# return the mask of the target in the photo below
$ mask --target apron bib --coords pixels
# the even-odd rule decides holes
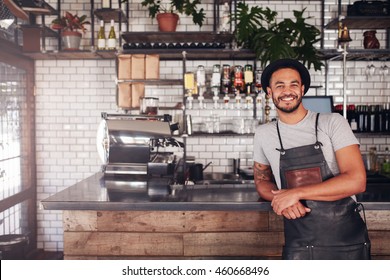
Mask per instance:
[[[362,208],[362,204],[357,204],[352,198],[348,197],[335,201],[325,201],[303,200],[301,202],[312,210],[306,216],[296,219],[284,219],[285,246],[283,248],[283,259],[318,259],[326,260],[349,259],[370,259],[370,243],[367,230],[366,225],[359,213]],[[319,114],[316,117],[315,129],[316,141],[314,144],[284,150],[278,124],[277,129],[280,145],[280,167],[281,185],[282,189],[286,189],[305,186],[305,185],[322,182],[334,176],[331,171],[325,159],[321,148],[322,143],[318,141],[318,135],[317,130]]]

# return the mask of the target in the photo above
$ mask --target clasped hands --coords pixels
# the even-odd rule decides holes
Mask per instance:
[[[288,219],[295,219],[303,217],[312,210],[302,204],[299,200],[298,196],[291,190],[281,189],[283,190],[272,190],[272,193],[274,196],[271,202],[271,206],[273,207],[274,212],[278,215],[282,215]]]

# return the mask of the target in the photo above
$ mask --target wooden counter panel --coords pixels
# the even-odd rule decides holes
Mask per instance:
[[[115,231],[138,232],[181,232],[184,230],[185,218],[182,211],[99,211],[97,214],[98,218],[97,222],[99,231]]]
[[[225,232],[221,233],[204,233],[184,234],[184,256],[243,256],[247,257],[252,256],[281,256],[282,248],[284,241],[284,237],[282,232]]]
[[[283,218],[282,216],[278,216],[275,212],[271,211],[269,213],[268,211],[269,217],[269,231],[272,232],[283,232],[284,230],[284,225]]]
[[[183,255],[183,240],[182,235],[169,233],[160,233],[156,234],[150,233],[108,232],[64,232],[64,254],[69,255],[114,256],[121,256],[125,255],[132,256],[179,256]]]
[[[112,211],[64,211],[64,225],[65,231],[101,231],[99,232],[112,231],[141,232],[222,232],[226,231],[230,232],[235,231],[268,231],[270,226],[283,230],[283,225],[282,220],[275,215],[269,220],[269,212],[241,211],[230,212],[220,211],[188,211],[184,212],[180,211]]]
[[[96,211],[84,211],[78,210],[80,211],[63,211],[63,225],[64,231],[87,231],[85,232],[93,231],[97,231],[97,216]]]
[[[386,256],[390,257],[390,232],[386,231],[369,231],[369,236],[371,243],[371,252],[373,256],[375,255],[379,255]]]
[[[184,228],[185,228],[187,232],[245,232],[268,231],[269,227],[269,217],[268,212],[242,211],[229,212],[221,211],[190,211],[184,213],[186,223]]]
[[[367,226],[368,230],[385,230],[390,231],[390,211],[381,211],[367,210],[369,211],[365,211],[366,215]]]

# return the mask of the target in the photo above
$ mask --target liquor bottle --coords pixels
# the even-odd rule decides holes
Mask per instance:
[[[228,64],[223,64],[221,79],[222,90],[221,90],[226,96],[229,92],[229,89],[231,85],[230,72],[230,65]]]
[[[356,108],[356,116],[357,128],[357,132],[362,132],[363,130],[363,116],[362,107],[364,106],[360,105],[357,105]]]
[[[234,88],[236,89],[236,93],[239,94],[242,90],[244,87],[244,75],[242,66],[238,65],[234,67],[234,74],[232,75]]]
[[[369,128],[368,126],[368,132],[375,132],[375,105],[370,105],[369,107],[368,124]]]
[[[358,125],[357,118],[356,109],[355,105],[351,104],[352,105],[348,105],[347,110],[347,118],[348,120],[350,125],[353,132],[357,132],[358,130]]]
[[[106,40],[104,26],[104,22],[102,19],[100,22],[100,26],[97,37],[97,48],[98,50],[102,50],[106,49]]]
[[[385,131],[390,131],[390,104],[388,103],[386,103],[382,112],[382,131],[387,132]]]
[[[382,130],[382,109],[381,105],[375,105],[374,118],[374,132],[381,132]]]
[[[102,0],[102,3],[101,8],[104,9],[111,9],[112,7],[112,0]]]
[[[114,20],[111,20],[111,25],[107,42],[107,49],[110,50],[115,50],[116,48],[116,35],[114,27]]]
[[[262,70],[255,70],[254,77],[255,86],[255,90],[256,94],[257,94],[261,93],[262,89],[261,78],[262,74]]]
[[[362,128],[363,128],[362,132],[368,132],[368,105],[363,105],[362,110]]]
[[[246,93],[249,94],[252,92],[252,85],[254,80],[252,68],[252,65],[247,64],[244,68],[244,80],[246,88]]]

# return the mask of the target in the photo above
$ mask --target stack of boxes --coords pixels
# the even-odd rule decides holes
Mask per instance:
[[[154,80],[159,79],[159,55],[155,54],[121,54],[117,56],[118,64],[118,86],[117,107],[124,109],[132,109],[140,107],[140,100],[145,94],[145,84],[144,80]]]

